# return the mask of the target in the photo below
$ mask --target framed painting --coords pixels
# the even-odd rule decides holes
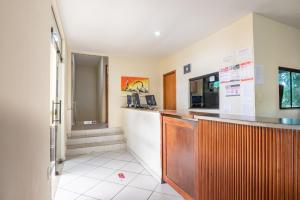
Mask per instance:
[[[121,79],[121,89],[122,95],[125,95],[130,94],[134,92],[141,94],[141,95],[149,93],[149,78],[141,77],[132,77],[122,76]]]

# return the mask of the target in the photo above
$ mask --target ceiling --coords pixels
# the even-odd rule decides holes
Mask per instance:
[[[82,54],[75,54],[75,62],[76,66],[81,67],[97,67],[99,64],[101,57],[99,56],[90,55]]]
[[[58,4],[66,37],[71,49],[79,51],[87,51],[108,54],[162,57],[168,55],[201,39],[227,25],[250,12],[255,12],[295,27],[300,28],[300,4],[299,0],[58,0]],[[154,34],[155,31],[160,31],[161,35],[157,38]]]

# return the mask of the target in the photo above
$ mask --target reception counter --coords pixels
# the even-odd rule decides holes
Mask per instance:
[[[249,117],[233,115],[225,115],[191,112],[162,111],[162,142],[163,180],[170,184],[176,190],[186,199],[202,200],[223,199],[227,200],[238,199],[300,199],[300,122],[298,119]]]
[[[252,117],[233,115],[226,115],[184,111],[152,110],[123,108],[123,126],[128,148],[150,173],[159,180],[166,182],[170,185],[186,199],[191,200],[216,200],[251,199],[255,200],[274,199],[300,199],[300,119]]]
[[[212,113],[198,112],[184,111],[186,110],[181,111],[167,110],[160,110],[160,114],[167,116],[167,115],[179,118],[189,119],[191,120],[204,119],[218,121],[233,123],[244,124],[261,126],[270,127],[279,127],[288,128],[289,126],[293,129],[300,129],[300,119],[286,118],[271,118],[267,117],[251,116],[234,115],[226,114],[218,114]]]
[[[162,177],[161,146],[161,118],[159,110],[133,109],[135,108],[123,108],[123,129],[125,137],[127,141],[127,148],[140,162],[157,180],[161,181]]]

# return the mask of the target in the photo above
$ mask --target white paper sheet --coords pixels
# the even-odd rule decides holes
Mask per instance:
[[[253,80],[249,80],[247,81],[242,81],[241,84],[241,100],[240,98],[241,106],[241,114],[243,115],[250,116],[254,116],[255,114],[255,95],[254,86],[254,82]]]
[[[225,86],[226,92],[226,97],[233,96],[240,96],[240,84],[229,84]]]
[[[222,60],[222,65],[219,72],[220,88],[220,113],[237,114],[251,116],[255,115],[255,85],[254,81],[255,77],[255,72],[252,55],[252,48],[246,48],[235,51],[232,55],[225,56]]]
[[[264,66],[262,65],[255,65],[255,84],[260,85],[260,84],[264,84]]]
[[[251,48],[243,48],[245,49],[241,49],[237,51],[237,62],[241,63],[242,62],[246,61],[247,60],[252,60],[252,52]]]

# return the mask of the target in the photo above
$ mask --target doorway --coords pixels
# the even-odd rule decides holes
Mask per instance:
[[[57,180],[56,175],[61,174],[62,170],[62,162],[65,158],[65,140],[64,117],[64,92],[65,84],[64,86],[65,76],[64,54],[64,50],[63,41],[59,29],[57,25],[55,16],[53,11],[52,14],[52,18],[50,50],[50,100],[49,104],[50,112],[51,116],[49,121],[50,127],[50,167],[48,172],[49,174],[51,185],[51,195],[54,196],[57,186]]]
[[[108,57],[104,56],[89,55],[85,54],[73,53],[72,56],[72,124],[72,130],[102,129],[108,127]]]
[[[176,70],[175,70],[163,75],[163,99],[164,109],[171,110],[176,110]]]

